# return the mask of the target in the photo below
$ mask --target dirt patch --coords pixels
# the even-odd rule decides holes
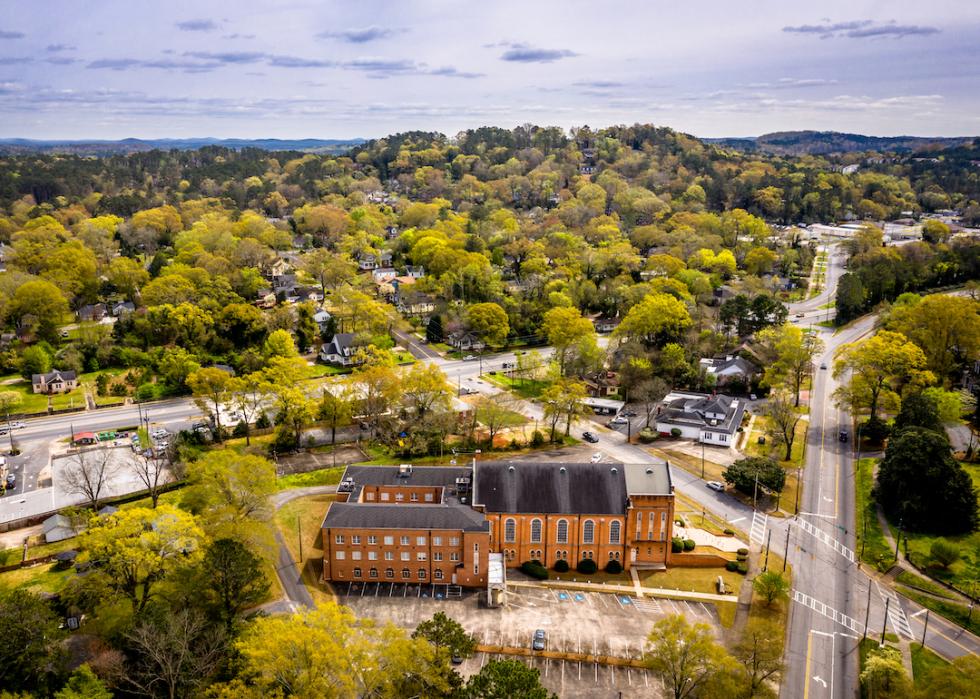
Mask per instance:
[[[280,475],[286,475],[311,472],[334,466],[341,466],[370,460],[369,456],[358,447],[351,445],[338,445],[333,451],[303,452],[278,457],[278,470]]]

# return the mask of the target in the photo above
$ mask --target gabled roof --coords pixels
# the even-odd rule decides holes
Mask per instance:
[[[422,529],[477,531],[489,531],[489,523],[482,514],[465,505],[453,504],[449,505],[423,504],[425,505],[344,503],[334,502],[330,506],[322,524],[322,528]]]
[[[353,342],[354,334],[350,333],[336,333],[330,342],[325,345],[324,349],[331,353],[342,354],[350,351]]]
[[[51,383],[59,380],[68,381],[76,380],[77,376],[75,371],[71,370],[54,370],[45,374],[32,374],[32,383]]]
[[[474,504],[485,506],[487,512],[511,513],[625,514],[627,491],[623,465],[606,463],[485,462],[477,464]]]

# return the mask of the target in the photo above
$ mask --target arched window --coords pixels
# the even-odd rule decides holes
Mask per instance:
[[[410,570],[407,568],[403,568],[401,572],[401,574],[402,578],[406,579],[410,578]]]
[[[557,521],[557,543],[562,544],[568,543],[568,520],[562,519]]]
[[[541,543],[542,538],[542,523],[540,519],[534,519],[531,523],[531,532],[530,539],[531,543]]]
[[[514,519],[510,518],[505,520],[504,531],[504,541],[507,543],[514,543],[516,539],[516,523]]]
[[[609,544],[620,544],[621,523],[617,521],[613,521],[610,525],[609,534]]]
[[[584,520],[582,531],[582,543],[587,544],[594,544],[595,523],[591,520]]]

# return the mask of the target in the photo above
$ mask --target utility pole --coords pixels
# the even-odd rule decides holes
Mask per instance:
[[[900,520],[898,534],[896,538],[896,544],[894,557],[894,561],[897,562],[899,551],[899,546],[903,533],[902,529],[903,525],[903,520],[901,517]]]
[[[763,572],[767,571],[769,553],[770,549],[770,545],[772,533],[772,529],[769,528],[767,539],[766,548],[766,553],[764,565]]]
[[[703,480],[705,477],[705,445],[703,441],[701,443],[702,448],[701,467],[701,479]]]
[[[927,608],[924,622],[924,626],[921,645],[922,645],[923,649],[926,647],[926,634],[928,626],[929,616],[929,611]]]
[[[786,545],[785,543],[784,557],[783,572],[787,571],[786,570],[788,558],[788,552],[789,542],[791,530],[791,526],[787,526]]]
[[[864,639],[868,638],[867,637],[870,612],[871,586],[871,582],[869,578],[868,589],[868,594],[866,606],[866,615],[864,635]]]
[[[6,419],[8,431],[9,443],[10,449],[9,453],[13,455],[15,450],[14,446],[13,437],[13,430],[11,426],[9,411],[9,406],[7,406],[6,411]]]
[[[801,476],[802,478],[802,463],[797,469],[797,484],[795,501],[794,506],[794,515],[799,515],[799,505],[800,493],[802,489]]]
[[[301,528],[301,520],[298,514],[297,517],[298,540],[299,546],[299,562],[300,568],[302,568],[303,554],[303,544]]]
[[[886,601],[884,618],[880,644],[879,645],[883,646],[884,642],[887,625],[889,605],[890,601],[890,597],[886,597]]]

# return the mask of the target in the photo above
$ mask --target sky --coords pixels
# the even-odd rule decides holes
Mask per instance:
[[[980,134],[980,2],[834,1],[800,3],[764,0],[595,2],[404,0],[400,2],[268,0],[139,2],[56,0],[4,0],[0,12],[0,136],[48,139],[188,138],[369,138],[412,129],[454,133],[486,124],[509,128],[524,123],[565,127],[652,123],[704,137],[751,136],[774,131],[812,129],[883,135],[967,136]]]

